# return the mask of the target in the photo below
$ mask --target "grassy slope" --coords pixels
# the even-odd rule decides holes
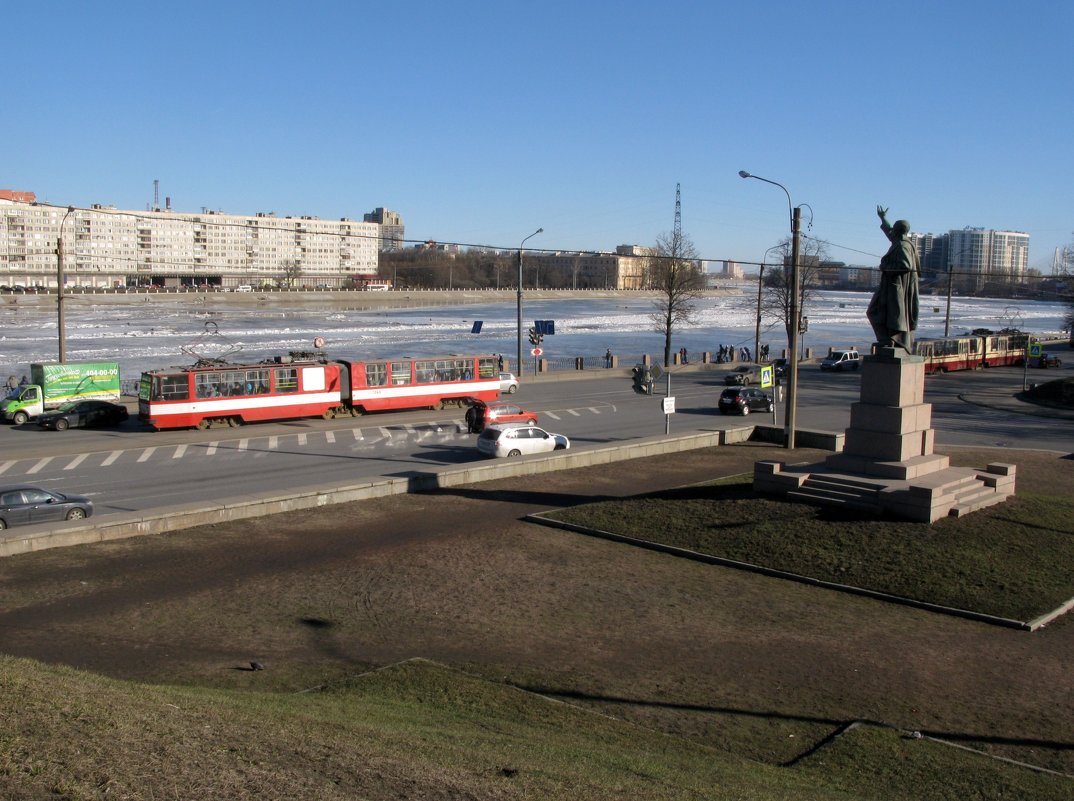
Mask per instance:
[[[395,798],[434,799],[723,799],[857,799],[1031,797],[1040,801],[1069,797],[1070,785],[1032,772],[923,740],[907,740],[888,730],[858,728],[791,768],[777,768],[745,760],[418,660],[356,677],[345,686],[314,693],[271,695],[132,685],[22,660],[0,658],[0,718],[8,722],[0,731],[0,795],[6,799],[174,798],[285,799]],[[982,771],[993,785],[1011,796],[980,794]]]
[[[550,515],[559,520],[810,577],[880,591],[927,602],[1025,621],[1055,608],[1074,595],[1074,498],[1037,495],[1025,490],[1007,502],[961,518],[945,518],[932,525],[874,518],[851,512],[754,497],[748,476],[733,482],[701,485],[619,502],[575,507]]]

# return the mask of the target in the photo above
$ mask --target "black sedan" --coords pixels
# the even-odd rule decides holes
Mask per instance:
[[[61,431],[70,428],[103,427],[119,425],[128,419],[128,409],[124,406],[106,401],[95,400],[70,401],[54,410],[46,411],[37,418],[37,424],[43,428]]]
[[[746,415],[753,411],[762,411],[771,412],[773,408],[773,401],[771,396],[757,388],[742,387],[726,389],[722,392],[718,404],[721,413],[726,414],[736,413]]]
[[[66,520],[80,520],[90,517],[93,512],[93,502],[86,497],[74,495],[68,495],[28,486],[0,487],[0,529],[5,529],[11,526]]]

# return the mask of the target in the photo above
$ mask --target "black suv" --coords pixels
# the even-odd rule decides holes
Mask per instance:
[[[746,415],[753,411],[762,411],[771,412],[773,408],[773,401],[771,396],[760,389],[747,387],[725,389],[720,396],[718,404],[721,413],[726,414],[736,413]]]

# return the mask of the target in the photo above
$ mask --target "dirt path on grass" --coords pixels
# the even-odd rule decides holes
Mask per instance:
[[[293,691],[340,679],[353,672],[419,655],[584,704],[753,758],[784,762],[843,722],[865,718],[947,737],[1074,773],[1074,696],[1068,670],[1074,662],[1074,622],[1065,618],[1033,635],[674,558],[525,523],[526,513],[750,472],[757,458],[788,458],[786,450],[752,444],[699,451],[226,524],[164,536],[49,551],[0,560],[0,651],[140,681]],[[1074,487],[1074,461],[1053,454],[984,450],[951,453],[957,463],[1016,462],[1020,485],[1048,495]],[[816,461],[821,452],[796,451],[792,461]],[[265,671],[248,670],[251,659],[265,664]]]

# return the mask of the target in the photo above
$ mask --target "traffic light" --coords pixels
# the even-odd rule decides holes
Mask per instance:
[[[543,334],[535,327],[531,327],[529,330],[529,341],[532,345],[537,346],[543,341]]]

